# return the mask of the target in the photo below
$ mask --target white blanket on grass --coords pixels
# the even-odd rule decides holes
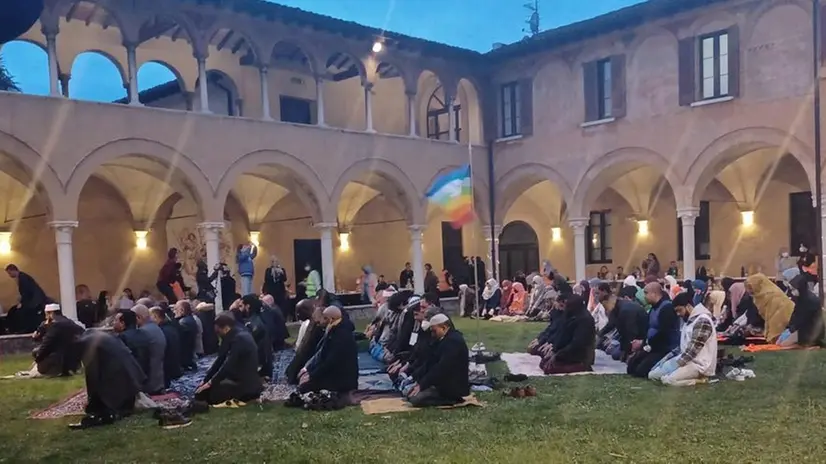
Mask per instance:
[[[511,374],[522,374],[532,377],[546,376],[540,367],[541,357],[532,355],[525,353],[501,353],[501,359],[506,362],[508,368]],[[593,366],[593,371],[571,374],[556,374],[552,376],[580,375],[595,375],[618,374],[626,374],[627,367],[625,363],[613,360],[610,356],[598,349],[595,353],[595,362]]]

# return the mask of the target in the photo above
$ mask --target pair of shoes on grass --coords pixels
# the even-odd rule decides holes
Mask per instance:
[[[69,428],[73,430],[82,430],[90,428],[113,424],[116,420],[115,415],[85,415],[79,423],[74,423],[69,425]]]
[[[524,387],[512,387],[508,392],[503,392],[504,396],[515,398],[520,398],[533,397],[537,396],[537,391],[535,387],[529,385]]]
[[[246,403],[239,400],[233,399],[231,399],[224,402],[213,405],[214,408],[238,408],[242,407],[246,405]]]
[[[192,419],[186,415],[176,410],[170,410],[161,412],[158,418],[158,424],[162,429],[168,430],[186,427],[192,424]]]

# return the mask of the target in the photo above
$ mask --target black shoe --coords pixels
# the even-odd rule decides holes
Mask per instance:
[[[210,409],[208,403],[204,401],[197,400],[193,400],[190,404],[188,410],[189,408],[189,415],[208,413]]]
[[[101,426],[113,424],[115,421],[115,417],[110,415],[100,416],[95,416],[85,415],[79,423],[71,424],[69,426],[70,429],[75,430],[81,430]]]
[[[504,380],[508,382],[520,382],[524,381],[528,379],[528,376],[524,374],[507,374],[504,376]]]
[[[169,413],[161,416],[159,420],[159,426],[165,429],[174,429],[186,427],[192,424],[192,420],[180,413]]]

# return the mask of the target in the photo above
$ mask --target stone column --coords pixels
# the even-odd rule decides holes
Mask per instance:
[[[502,229],[502,225],[496,225],[492,226],[484,226],[482,227],[487,245],[486,256],[488,257],[487,264],[489,276],[498,279],[500,270],[500,261],[499,239]]]
[[[369,82],[364,82],[365,106],[365,111],[366,127],[365,131],[371,133],[375,132],[373,125],[372,93],[373,84]]]
[[[320,230],[321,238],[321,248],[323,288],[335,294],[335,266],[334,257],[333,234],[338,228],[337,223],[319,223],[314,226]]]
[[[262,66],[259,70],[260,74],[261,95],[262,113],[262,119],[267,121],[271,121],[274,119],[271,116],[270,103],[268,85],[268,69],[266,66]]]
[[[203,113],[211,113],[209,107],[208,84],[207,79],[206,58],[197,58],[199,78],[200,102],[200,111]]]
[[[407,99],[408,105],[408,115],[409,137],[417,137],[417,123],[415,102],[416,100],[416,92],[406,92]]]
[[[135,106],[140,106],[138,86],[138,80],[137,76],[138,72],[136,53],[136,46],[132,44],[126,43],[125,46],[127,53],[127,58],[129,78],[128,88],[129,98],[129,104]]]
[[[578,282],[586,279],[586,229],[589,223],[590,218],[569,218],[569,226],[573,229],[574,235],[575,277]]]
[[[220,252],[220,234],[225,226],[224,222],[206,222],[198,224],[197,228],[202,229],[207,259],[208,272],[211,274],[216,265],[220,263],[221,259]],[[224,309],[222,306],[222,298],[220,282],[220,278],[214,283],[216,292],[215,309],[217,315]]]
[[[681,220],[682,234],[683,268],[683,280],[694,280],[696,271],[695,254],[695,223],[700,214],[700,209],[695,207],[681,208],[677,211],[678,218]]]
[[[317,95],[317,125],[322,127],[326,126],[324,106],[324,82],[322,76],[318,75],[315,79]]]
[[[426,226],[422,225],[411,225],[409,228],[411,235],[411,241],[412,267],[414,274],[414,292],[420,295],[424,293],[424,278],[425,274],[424,267],[424,263],[422,243],[423,239],[423,232]]]
[[[77,320],[75,281],[72,236],[73,232],[78,226],[78,221],[54,221],[49,223],[49,226],[53,228],[55,232],[56,245],[58,262],[59,281],[60,293],[60,304],[63,314],[70,319]]]
[[[449,124],[449,140],[453,142],[457,142],[456,123],[456,119],[454,101],[455,99],[452,97],[448,97]]]
[[[56,45],[56,38],[57,32],[50,32],[45,33],[46,37],[47,52],[49,69],[49,76],[50,96],[55,97],[60,97],[61,95],[59,85],[60,79],[59,74]]]

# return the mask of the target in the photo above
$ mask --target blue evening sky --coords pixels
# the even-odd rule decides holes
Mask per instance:
[[[525,36],[526,22],[530,13],[523,5],[532,0],[279,0],[278,3],[383,29],[483,52],[490,50],[494,42],[513,43]],[[93,53],[84,53],[77,57],[71,69],[70,94],[75,98],[102,101],[112,101],[127,96],[116,68],[105,58]],[[0,56],[25,93],[48,95],[48,65],[45,53],[32,44],[12,42],[3,46]],[[590,18],[643,1],[639,0],[540,0],[541,30],[546,30]],[[138,79],[141,91],[173,79],[171,72],[159,64],[147,63],[140,68]]]

